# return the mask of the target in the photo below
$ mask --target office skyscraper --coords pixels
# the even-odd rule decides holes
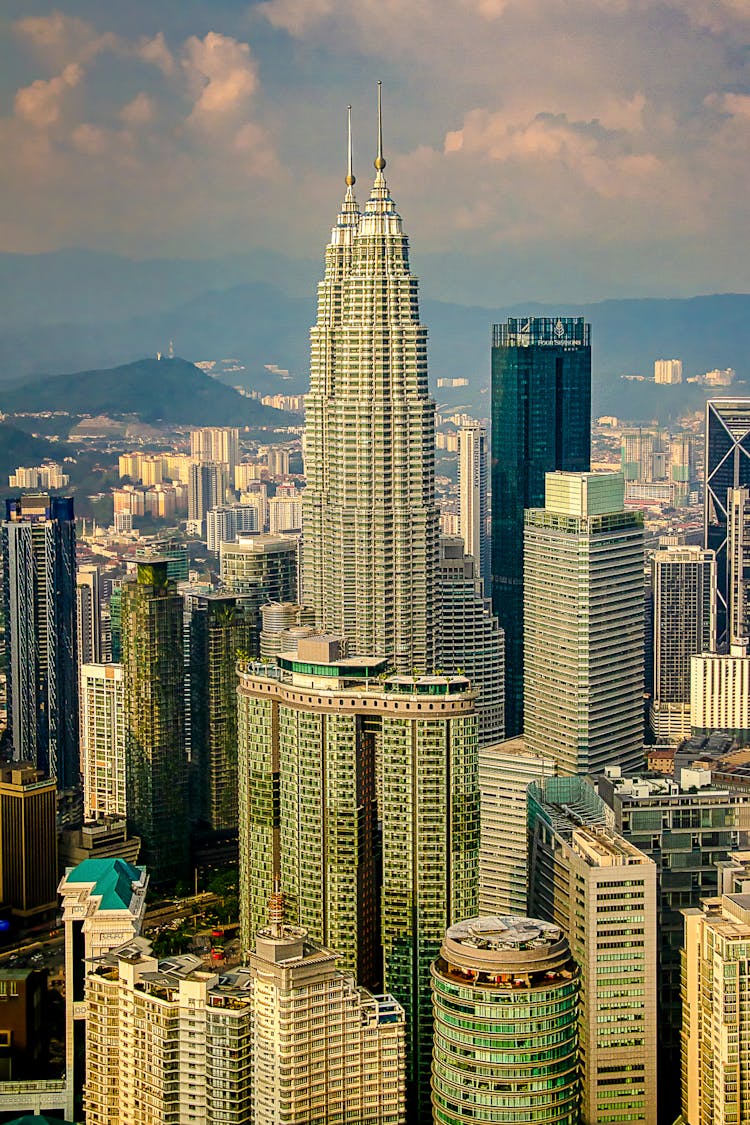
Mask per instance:
[[[610,764],[635,769],[643,762],[643,536],[641,512],[624,510],[624,481],[621,473],[554,473],[547,474],[545,508],[527,510],[524,541],[525,711],[525,740],[528,750],[554,757],[563,773],[598,773]]]
[[[504,730],[504,637],[491,608],[491,601],[483,596],[483,585],[477,573],[475,559],[464,552],[463,541],[457,537],[441,536],[440,541],[440,562],[438,588],[439,626],[437,656],[437,666],[442,672],[466,674],[477,694],[476,704],[479,746],[501,741]]]
[[[728,488],[727,495],[727,595],[728,641],[730,645],[750,643],[750,487]]]
[[[57,782],[58,790],[76,788],[80,783],[77,674],[75,525],[72,499],[41,494],[30,494],[6,502],[6,519],[2,527],[5,613],[8,657],[8,721],[16,760],[29,761]]]
[[[99,568],[94,566],[80,566],[77,571],[76,581],[78,656],[80,664],[95,663],[101,660],[100,578]]]
[[[56,794],[54,781],[26,761],[0,768],[0,902],[10,908],[19,926],[23,928],[52,915],[56,908],[57,861]]]
[[[201,461],[191,465],[189,470],[188,491],[188,526],[195,532],[203,536],[205,532],[205,522],[208,511],[224,504],[229,478],[227,464],[214,461]]]
[[[311,386],[306,399],[305,463],[307,484],[303,497],[303,601],[315,609],[320,629],[347,638],[352,653],[387,656],[401,671],[433,671],[435,659],[435,589],[438,561],[438,512],[434,497],[434,403],[429,397],[427,375],[427,331],[419,321],[417,279],[409,271],[408,242],[383,174],[382,141],[377,152],[375,182],[362,213],[354,199],[351,159],[345,199],[326,252],[325,276],[318,288],[318,320],[311,332]]]
[[[614,829],[655,862],[657,868],[658,1000],[658,1023],[659,1121],[673,1121],[679,1110],[679,1094],[676,1076],[680,1070],[680,1032],[682,1020],[680,973],[680,954],[683,938],[683,909],[697,906],[702,898],[716,894],[718,882],[717,862],[725,860],[741,840],[745,842],[750,824],[750,805],[746,794],[713,785],[708,769],[682,769],[677,779],[638,776],[622,778],[615,769],[598,781],[598,792],[614,812]]]
[[[525,914],[528,902],[527,790],[530,783],[557,774],[557,764],[549,756],[528,752],[522,737],[479,748],[480,818],[479,888],[479,910],[481,915]]]
[[[296,602],[298,587],[298,541],[296,537],[265,534],[238,534],[236,542],[220,542],[220,572],[222,591],[242,597],[241,601],[254,626],[249,654],[258,655],[261,621],[261,607],[268,602]]]
[[[128,816],[126,776],[124,686],[122,665],[111,663],[90,663],[81,665],[81,756],[83,779],[84,816],[94,818],[113,815]]]
[[[544,505],[545,473],[555,470],[583,472],[590,468],[591,367],[590,328],[581,318],[514,318],[494,326],[492,345],[492,594],[494,610],[505,633],[506,655],[506,738],[523,733],[523,542],[524,510]]]
[[[651,727],[657,742],[679,741],[690,736],[690,672],[692,655],[713,651],[715,642],[716,622],[716,571],[714,553],[697,547],[674,547],[655,552],[653,559],[654,603],[654,694],[651,709]]]
[[[138,561],[136,580],[122,584],[122,659],[125,688],[125,738],[129,825],[142,838],[144,860],[148,863],[153,884],[168,883],[186,876],[188,849],[188,781],[185,749],[183,639],[183,601],[167,578],[167,560]]]
[[[728,521],[727,514],[728,490],[750,486],[750,398],[740,399],[709,399],[706,405],[705,449],[704,546],[715,552],[717,563],[717,640],[720,644],[727,639],[727,614],[729,587],[729,560],[727,548]]]
[[[486,430],[483,425],[463,426],[459,432],[459,504],[460,534],[464,543],[465,552],[476,560],[477,575],[484,582],[484,593],[490,596],[490,541],[488,523],[488,465],[489,455]]]
[[[581,971],[581,986],[578,1022],[582,1086],[581,1121],[589,1125],[629,1121],[656,1125],[657,963],[657,876],[655,862],[606,825],[612,813],[584,779],[577,777],[552,777],[530,784],[528,793],[529,853],[529,913],[557,924],[569,938],[572,953]]]
[[[191,786],[191,816],[195,822],[213,831],[237,831],[237,681],[236,668],[238,655],[250,655],[257,643],[256,615],[243,606],[241,597],[225,593],[197,594],[189,592],[185,596],[185,619],[187,624],[189,689],[189,735]]]

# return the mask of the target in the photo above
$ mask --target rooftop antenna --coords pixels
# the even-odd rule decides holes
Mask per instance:
[[[269,901],[269,920],[272,937],[278,939],[283,937],[284,908],[284,902],[279,874],[274,875],[274,889]]]
[[[350,104],[347,108],[348,118],[348,153],[347,174],[345,181],[346,185],[351,188],[356,182],[356,178],[353,173],[353,158],[352,137],[351,114],[352,108]]]
[[[380,177],[382,178],[382,172],[386,165],[386,161],[383,155],[382,120],[382,82],[378,79],[378,153],[374,165]]]

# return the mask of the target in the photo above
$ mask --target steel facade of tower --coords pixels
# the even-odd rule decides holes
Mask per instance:
[[[591,365],[590,326],[580,318],[512,318],[493,327],[492,350],[492,593],[494,610],[506,635],[506,738],[523,732],[523,541],[524,509],[543,506],[545,473],[556,469],[577,472],[587,471],[590,466]]]
[[[728,489],[750,486],[750,398],[709,400],[706,405],[705,451],[704,546],[715,551],[717,563],[717,640],[720,644],[726,638],[728,586],[727,523],[727,501]]]
[[[351,653],[388,656],[401,671],[433,671],[435,656],[435,589],[438,560],[438,512],[434,497],[434,404],[427,391],[427,331],[419,321],[418,280],[409,271],[408,242],[384,177],[381,145],[374,186],[362,213],[353,197],[351,168],[345,199],[326,252],[324,280],[318,286],[318,321],[311,331],[311,385],[306,398],[305,464],[307,483],[303,496],[303,601],[314,608],[320,628],[347,638]]]
[[[80,781],[77,670],[75,526],[72,499],[29,493],[16,500],[6,500],[6,519],[2,526],[5,616],[8,639],[8,715],[15,759],[30,761],[47,775],[56,779],[59,790],[77,787]]]

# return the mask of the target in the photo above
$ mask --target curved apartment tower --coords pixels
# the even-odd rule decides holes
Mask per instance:
[[[354,198],[350,156],[346,195],[326,252],[325,275],[318,289],[318,318],[311,332],[311,384],[306,398],[305,465],[307,484],[303,497],[303,603],[314,607],[319,628],[347,638],[351,654],[387,656],[400,671],[433,671],[435,659],[435,594],[438,560],[438,513],[434,498],[434,404],[427,391],[427,331],[419,321],[418,282],[409,270],[408,241],[385,180],[381,137],[371,195],[362,213]]]
[[[434,1033],[432,1076],[433,1122],[437,1125],[454,1125],[514,1122],[577,1125],[580,1093],[577,1050],[577,1020],[579,972],[562,929],[552,923],[517,916],[490,916],[463,921],[447,929],[439,956],[432,966]]]

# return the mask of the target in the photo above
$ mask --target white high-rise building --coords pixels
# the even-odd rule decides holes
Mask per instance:
[[[686,1125],[741,1125],[750,1119],[750,1062],[747,1045],[750,1040],[750,978],[747,961],[750,944],[750,894],[738,893],[704,899],[700,906],[683,910],[685,928],[682,967],[683,1014],[681,1035],[682,1057],[682,1122]]]
[[[280,908],[272,903],[272,924],[258,932],[255,948],[249,956],[254,1012],[253,1043],[253,1125],[307,1125],[312,1122],[348,1121],[376,1125],[403,1125],[406,1121],[405,1098],[405,1018],[403,1008],[390,996],[376,996],[357,986],[354,977],[337,970],[337,953],[309,943],[306,929],[285,925]]]
[[[480,822],[479,882],[479,908],[482,915],[524,915],[527,909],[528,891],[527,790],[532,781],[538,782],[557,773],[557,765],[550,756],[528,752],[522,737],[479,748]]]
[[[219,554],[221,542],[234,542],[239,534],[258,532],[262,530],[259,521],[259,513],[257,505],[251,504],[239,504],[213,508],[206,514],[206,539],[208,551]]]
[[[306,398],[305,464],[307,483],[303,498],[303,601],[315,609],[319,625],[325,632],[347,637],[351,653],[388,656],[400,671],[432,671],[435,663],[435,591],[438,562],[438,512],[434,496],[434,402],[429,398],[427,371],[427,330],[419,321],[417,279],[409,270],[408,242],[385,179],[380,131],[375,181],[362,213],[354,197],[351,159],[345,199],[326,252],[325,275],[318,289],[318,319],[311,331],[311,386]]]
[[[490,561],[490,539],[488,533],[487,481],[488,477],[488,448],[486,428],[478,424],[461,428],[459,432],[459,466],[458,470],[460,501],[460,534],[463,539],[466,553],[478,561],[479,575],[485,585],[485,592],[489,595]]]
[[[269,534],[281,534],[291,531],[300,530],[302,526],[302,503],[301,494],[295,491],[293,495],[278,495],[268,500],[269,526]]]
[[[750,737],[750,657],[745,646],[732,646],[729,654],[705,653],[691,657],[690,712],[691,727],[694,733],[709,733],[713,731],[723,731],[744,741]]]
[[[726,551],[727,575],[727,630],[730,644],[747,644],[750,640],[750,487],[727,488],[726,509],[727,535]]]
[[[204,427],[191,431],[191,456],[200,461],[224,463],[228,468],[230,479],[233,475],[235,467],[239,461],[239,431],[237,427]]]
[[[207,511],[224,504],[228,482],[228,470],[225,463],[211,461],[202,461],[191,464],[188,487],[188,528],[203,536]]]
[[[255,949],[249,952],[249,967],[217,973],[205,968],[198,957],[187,955],[156,961],[147,942],[138,938],[88,961],[85,985],[86,1053],[85,1109],[88,1125],[152,1125],[156,1121],[183,1125],[298,1125],[350,1121],[370,1125],[405,1125],[405,1011],[391,996],[374,996],[337,968],[338,954],[309,942],[305,929],[284,925],[280,894],[273,895],[270,925],[258,932]],[[67,889],[72,912],[78,908],[74,886]]]
[[[125,763],[125,726],[123,669],[120,663],[88,663],[81,666],[81,689],[80,702],[81,724],[81,758],[83,777],[84,813],[86,817],[96,818],[111,815],[127,816],[127,793]]]
[[[644,679],[643,534],[641,513],[624,509],[624,477],[619,473],[556,472],[546,474],[545,508],[526,510],[524,544],[524,675],[525,739],[528,750],[555,758],[562,773],[599,773],[609,764],[637,770],[643,759],[643,685]]]
[[[138,938],[89,964],[85,980],[86,1076],[84,1103],[87,1125],[151,1125],[155,1122],[192,1123],[196,1125],[251,1125],[252,1001],[247,970],[223,975],[204,969],[200,957],[184,955],[159,963],[144,940]]]
[[[100,572],[98,566],[84,565],[77,568],[76,579],[78,659],[81,664],[96,662],[101,659],[100,581]]]
[[[677,359],[660,359],[655,361],[654,366],[654,379],[657,384],[678,384],[682,383],[683,377],[683,365],[681,360]]]

